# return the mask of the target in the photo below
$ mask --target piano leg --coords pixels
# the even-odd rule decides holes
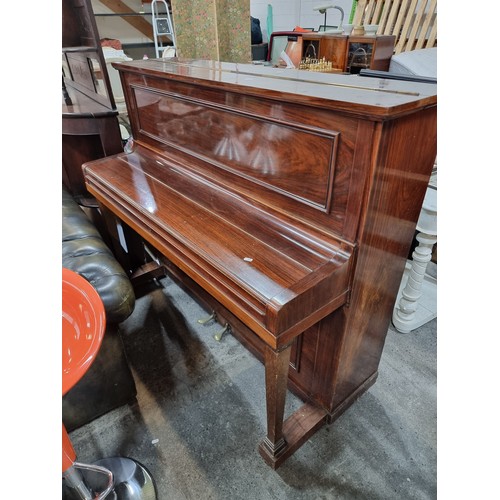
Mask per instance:
[[[291,344],[278,352],[266,345],[264,354],[265,370],[266,396],[267,424],[267,436],[260,445],[259,450],[265,461],[275,469],[274,465],[287,446],[283,433],[284,411],[286,396],[289,365],[291,350]]]
[[[278,353],[267,345],[264,352],[266,392],[267,426],[267,435],[259,446],[259,451],[266,463],[275,470],[321,427],[327,422],[328,413],[322,408],[306,403],[284,421],[284,410],[286,397],[291,347],[291,344]]]

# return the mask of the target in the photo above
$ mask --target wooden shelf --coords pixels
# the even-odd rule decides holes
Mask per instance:
[[[98,48],[97,46],[72,46],[70,47],[62,47],[62,52],[65,53],[72,53],[91,52],[96,52]]]
[[[152,16],[151,12],[146,12],[142,13],[103,13],[93,14],[97,17],[117,17],[138,16]]]

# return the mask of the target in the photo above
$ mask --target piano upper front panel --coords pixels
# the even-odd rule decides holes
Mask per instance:
[[[290,214],[327,232],[353,241],[357,225],[346,227],[346,217],[358,217],[362,198],[352,194],[362,192],[370,155],[364,153],[365,162],[355,162],[355,143],[358,151],[369,147],[365,141],[357,141],[360,130],[358,119],[327,110],[318,109],[312,114],[308,108],[292,102],[272,100],[196,86],[190,84],[129,73],[124,73],[133,135],[138,142],[163,154],[174,158],[211,179],[224,184],[266,207]],[[201,162],[193,162],[192,158],[200,158]]]
[[[298,124],[285,123],[275,120],[232,111],[210,104],[195,103],[176,95],[160,93],[134,87],[134,94],[139,113],[140,132],[163,144],[198,156],[231,173],[324,211],[329,210],[329,196],[334,174],[336,138],[338,134],[324,129],[315,130]],[[304,151],[315,152],[304,156]],[[306,176],[309,182],[304,182]]]

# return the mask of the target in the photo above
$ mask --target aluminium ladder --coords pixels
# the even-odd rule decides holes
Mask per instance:
[[[161,58],[164,50],[173,46],[171,45],[165,45],[161,37],[168,36],[171,40],[175,51],[176,49],[176,43],[174,30],[168,4],[165,0],[152,0],[151,4],[152,20],[156,57]],[[160,11],[160,4],[162,4],[164,8],[163,12]]]

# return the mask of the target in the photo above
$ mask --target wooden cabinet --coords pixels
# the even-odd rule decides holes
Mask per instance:
[[[324,61],[331,64],[332,70],[342,72],[346,71],[346,58],[348,50],[349,40],[348,36],[329,36],[318,33],[312,34],[305,34],[302,38],[301,60],[303,65],[307,64],[307,61],[312,60]],[[309,69],[303,67],[300,69]]]
[[[84,162],[117,153],[123,150],[116,106],[114,100],[90,0],[62,0],[62,167],[62,180],[73,196],[83,205],[94,206],[93,198],[86,189],[81,168]]]
[[[317,58],[332,63],[332,69],[344,72],[356,74],[363,68],[383,71],[387,71],[394,48],[395,36],[361,36],[327,35],[319,33],[304,33],[302,37],[302,60],[317,53]]]
[[[394,51],[395,36],[361,36],[331,35],[320,32],[276,32],[271,35],[270,48],[267,59],[275,65],[279,65],[280,52],[284,50],[296,68],[321,72],[347,73],[358,74],[362,68],[383,71],[387,71]]]
[[[389,69],[390,60],[394,51],[395,36],[363,36],[349,37],[345,68],[346,72],[353,74],[359,73],[361,69],[365,68],[374,70],[385,71]]]

